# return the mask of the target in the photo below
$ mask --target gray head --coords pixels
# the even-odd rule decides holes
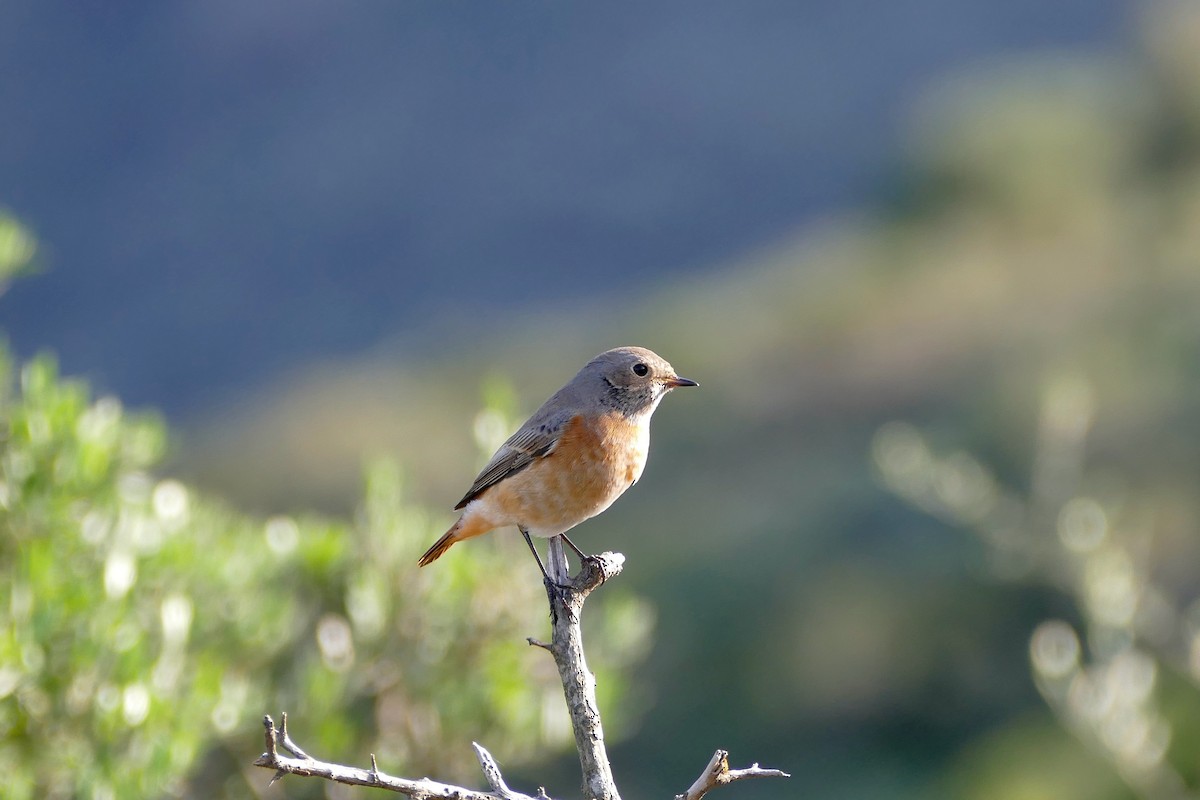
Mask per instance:
[[[667,361],[648,349],[637,347],[620,347],[599,354],[582,369],[572,383],[588,385],[589,391],[596,391],[602,405],[619,410],[629,416],[653,411],[663,396],[673,388],[699,385],[695,381],[678,376],[673,368]]]

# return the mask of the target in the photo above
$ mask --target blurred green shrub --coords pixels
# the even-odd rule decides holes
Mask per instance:
[[[12,278],[34,270],[37,245],[35,237],[14,218],[2,209],[0,209],[0,294],[2,294]]]
[[[1193,493],[1173,498],[1165,486],[1141,491],[1109,471],[1090,468],[1085,457],[1087,440],[1096,416],[1094,387],[1076,374],[1050,380],[1041,407],[1037,443],[1027,489],[1011,486],[983,461],[962,450],[940,453],[927,435],[910,423],[890,422],[879,429],[873,443],[874,462],[883,485],[915,507],[979,537],[995,577],[1051,586],[1071,602],[1069,617],[1044,619],[1030,634],[1029,657],[1034,684],[1063,727],[1103,759],[1137,796],[1154,800],[1194,796],[1196,731],[1200,704],[1200,602],[1194,598],[1196,544],[1192,536],[1177,540],[1173,527],[1196,516]],[[1012,749],[1019,736],[997,737],[995,752],[985,755],[983,747],[969,757],[976,768],[993,772],[997,754]],[[1065,767],[1051,773],[1028,769],[1021,779],[1050,797]],[[1077,763],[1077,779],[1091,783],[1090,796],[1113,796],[1112,786],[1104,787],[1093,769]],[[1011,758],[1004,766],[1006,792],[1012,789]]]
[[[519,760],[570,738],[553,662],[523,641],[546,626],[544,591],[519,549],[504,541],[463,548],[431,569],[418,571],[415,561],[445,521],[405,502],[399,468],[387,461],[368,468],[365,496],[353,521],[280,516],[264,520],[244,516],[172,479],[157,479],[148,471],[165,450],[165,426],[151,415],[129,415],[115,398],[91,399],[84,383],[60,379],[53,358],[40,357],[18,369],[9,353],[0,350],[0,720],[0,766],[7,798],[199,796],[242,796],[271,777],[246,767],[261,750],[261,715],[289,710],[296,739],[321,757],[361,764],[373,751],[388,772],[461,780],[476,771],[469,741],[483,741],[503,760]],[[640,656],[650,631],[645,625],[610,624],[623,618],[645,618],[638,600],[617,594],[596,605],[595,635],[602,686],[624,686],[612,669]],[[300,797],[321,794],[320,782],[289,781],[284,788]]]

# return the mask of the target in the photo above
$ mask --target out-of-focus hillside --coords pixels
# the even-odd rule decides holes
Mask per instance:
[[[677,790],[683,776],[660,768],[718,743],[793,771],[795,797],[1096,798],[1169,795],[1138,777],[1169,763],[1185,786],[1196,787],[1196,684],[1200,663],[1174,634],[1156,645],[1183,658],[1163,658],[1150,692],[1163,693],[1169,743],[1150,767],[1123,762],[1106,743],[1089,750],[1055,725],[1030,676],[1030,632],[1050,615],[1084,625],[1092,613],[1071,582],[955,530],[972,526],[909,493],[913,508],[885,490],[871,459],[885,423],[906,419],[931,450],[980,466],[1014,497],[1037,489],[1057,402],[1084,422],[1076,489],[1137,530],[1137,573],[1155,576],[1156,598],[1186,616],[1200,584],[1200,447],[1200,14],[1182,4],[1147,20],[1143,51],[1122,61],[1071,53],[981,68],[931,92],[912,125],[910,153],[887,203],[869,212],[829,220],[746,262],[633,296],[605,296],[586,309],[515,309],[510,330],[473,330],[468,320],[354,362],[316,365],[253,398],[237,398],[189,432],[178,469],[248,504],[271,508],[313,503],[335,510],[349,502],[364,454],[383,452],[400,458],[422,499],[450,507],[475,472],[472,427],[484,393],[527,413],[596,351],[625,342],[650,345],[703,388],[667,400],[655,420],[655,453],[639,487],[574,537],[584,548],[623,550],[630,560],[623,578],[659,605],[660,631],[648,673],[655,692],[642,730],[615,751],[618,776],[635,796]],[[942,489],[952,497],[963,476],[951,468]],[[1012,524],[1041,531],[1036,513]],[[748,787],[742,796],[766,796],[769,788]]]
[[[1058,368],[1086,369],[1119,411],[1124,425],[1158,420],[1170,398],[1180,398],[1176,361],[1144,360],[1157,344],[1178,346],[1194,331],[1189,312],[1200,288],[1196,257],[1200,199],[1186,107],[1187,52],[1173,60],[1169,44],[1160,40],[1156,63],[1144,65],[1061,56],[966,75],[933,93],[913,127],[912,156],[890,206],[871,214],[831,220],[745,262],[632,296],[603,297],[587,308],[516,308],[508,330],[479,330],[464,318],[363,358],[311,365],[252,397],[239,395],[193,426],[183,466],[251,504],[292,507],[299,502],[341,507],[353,500],[364,453],[396,453],[412,467],[414,480],[434,496],[455,494],[475,456],[470,428],[484,392],[500,392],[518,410],[529,411],[596,351],[623,342],[642,342],[667,355],[683,372],[700,375],[706,391],[677,404],[659,420],[664,438],[684,429],[692,447],[721,433],[696,430],[692,419],[721,418],[726,429],[767,427],[783,420],[893,412],[932,401],[968,404],[985,390],[1018,428],[1031,422],[1039,384]]]
[[[39,234],[49,271],[14,288],[4,313],[6,331],[21,357],[49,346],[66,368],[135,406],[154,405],[173,418],[204,408],[222,392],[317,357],[356,353],[385,337],[420,330],[448,308],[488,313],[494,303],[577,297],[602,286],[639,287],[647,276],[683,275],[697,262],[727,258],[815,214],[869,197],[893,151],[895,127],[917,87],[969,60],[1049,46],[1123,47],[1131,35],[1125,0],[900,0],[814,4],[756,0],[660,0],[652,4],[475,4],[469,9],[432,0],[361,4],[108,4],[84,14],[72,0],[7,0],[0,44],[0,199]]]

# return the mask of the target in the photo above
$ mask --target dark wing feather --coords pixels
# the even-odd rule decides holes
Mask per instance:
[[[539,458],[543,457],[552,451],[573,416],[565,413],[539,420],[537,414],[499,448],[477,477],[469,490],[454,508],[459,510],[492,486],[522,470]]]

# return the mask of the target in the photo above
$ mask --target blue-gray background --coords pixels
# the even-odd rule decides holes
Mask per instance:
[[[322,2],[82,3],[5,0],[0,36],[0,201],[34,229],[44,244],[45,275],[16,285],[0,310],[0,320],[21,354],[53,347],[68,373],[84,374],[128,401],[184,413],[316,355],[342,355],[455,314],[492,320],[503,330],[506,315],[536,316],[546,305],[604,292],[618,303],[656,277],[709,268],[771,242],[827,211],[879,200],[892,180],[909,106],[935,77],[993,57],[1048,48],[1115,47],[1129,40],[1132,7],[1116,0],[913,0],[832,2],[478,3],[326,3]]]

